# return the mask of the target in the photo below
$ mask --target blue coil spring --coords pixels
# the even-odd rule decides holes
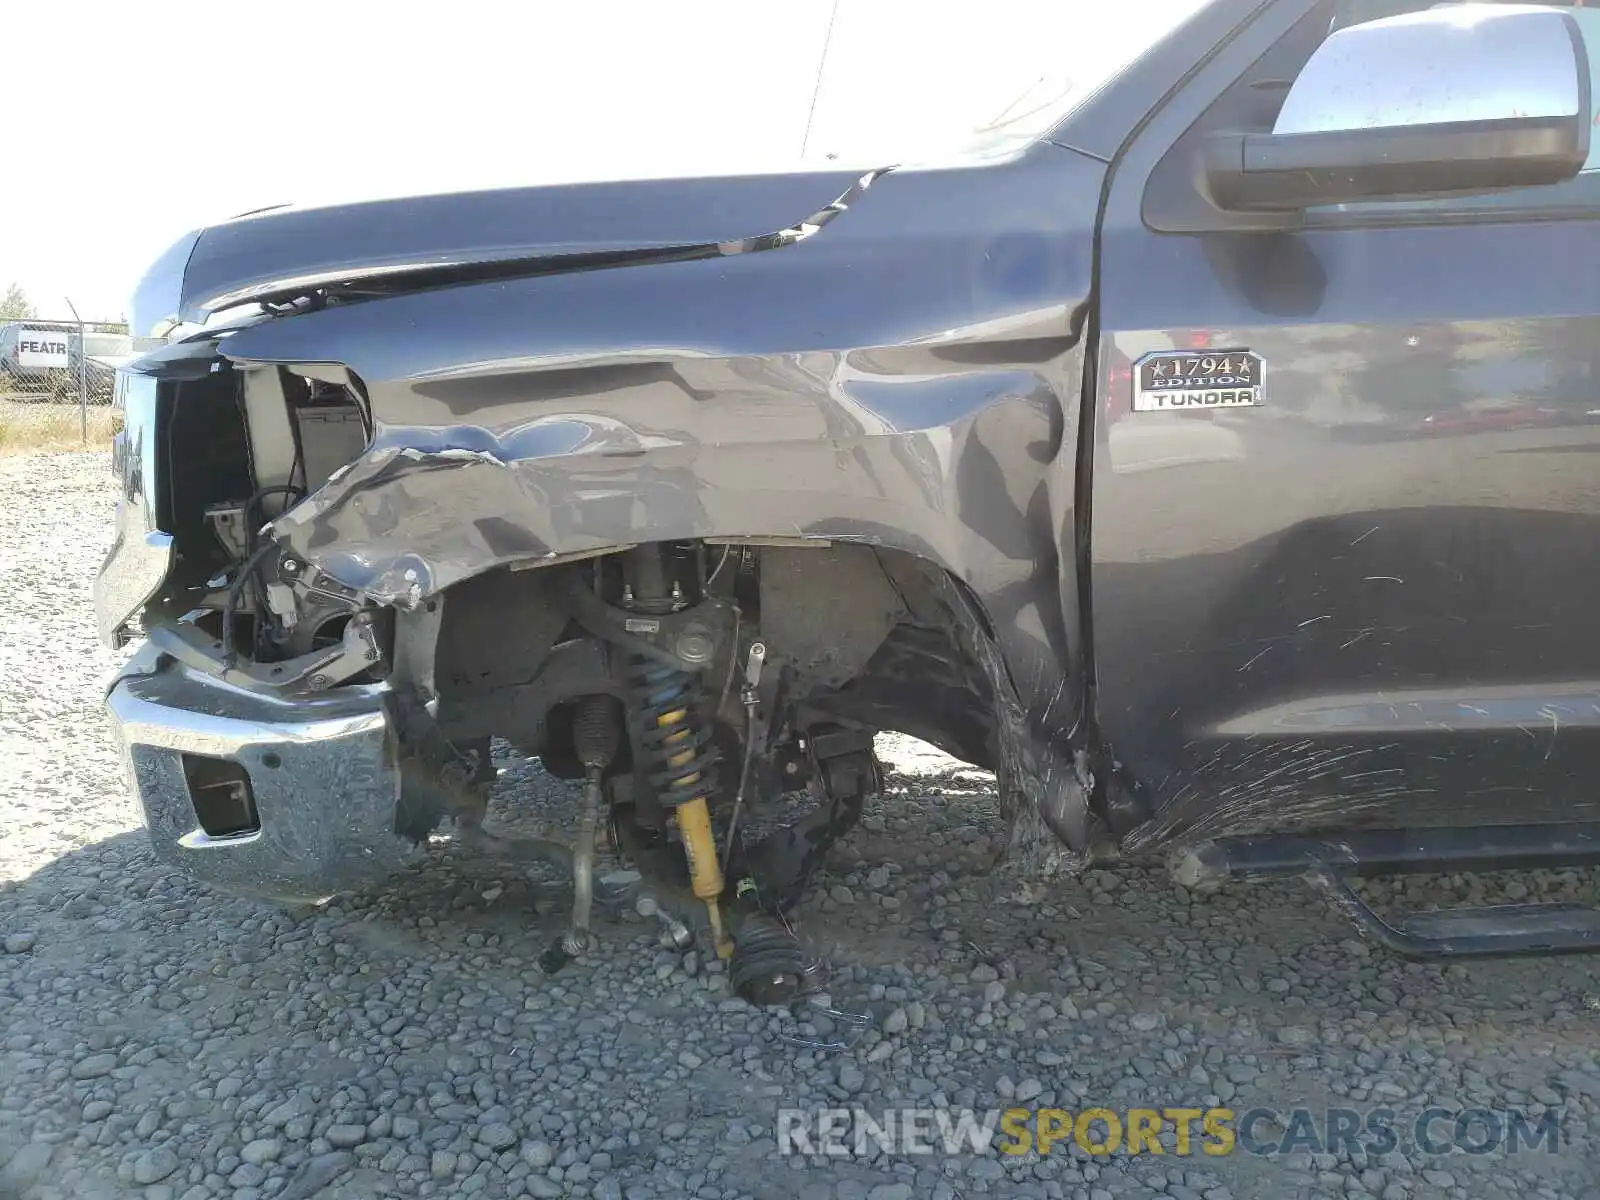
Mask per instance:
[[[697,694],[694,676],[644,656],[631,656],[627,669],[647,775],[661,805],[672,808],[698,797],[711,797],[717,784],[716,756],[711,743],[711,730],[701,722],[696,708]]]

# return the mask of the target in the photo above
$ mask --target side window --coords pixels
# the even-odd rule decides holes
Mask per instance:
[[[1593,132],[1588,158],[1577,179],[1552,187],[1522,188],[1474,196],[1408,201],[1384,201],[1340,204],[1307,210],[1307,224],[1343,224],[1352,218],[1375,217],[1438,216],[1447,213],[1495,212],[1600,207],[1600,7],[1587,7],[1583,0],[1567,3],[1557,1],[1539,6],[1569,8],[1583,36],[1589,60],[1592,96],[1595,109],[1590,121]],[[1429,0],[1345,0],[1337,5],[1333,29],[1427,8],[1449,6]]]

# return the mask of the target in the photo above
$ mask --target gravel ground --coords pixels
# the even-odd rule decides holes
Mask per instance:
[[[832,1005],[873,1016],[867,1032],[844,1052],[802,1050],[785,1036],[837,1037],[844,1024],[813,1010],[804,1023],[730,999],[720,965],[662,950],[642,923],[608,924],[593,959],[545,979],[533,963],[563,923],[563,905],[505,867],[443,858],[378,891],[297,913],[215,894],[155,866],[137,829],[99,711],[98,684],[116,660],[93,637],[88,588],[107,540],[113,492],[100,454],[0,458],[0,786],[6,801],[0,885],[0,1196],[201,1198],[459,1196],[908,1198],[1194,1196],[1562,1197],[1600,1194],[1600,1155],[1590,1148],[1600,1103],[1599,987],[1592,959],[1417,966],[1367,950],[1300,888],[1286,885],[1190,896],[1154,870],[1118,869],[1032,891],[979,872],[995,823],[991,779],[904,739],[884,738],[892,789],[838,854],[806,928],[833,963]],[[1563,1108],[1560,1152],[1489,1156],[1296,1152],[1282,1157],[1089,1156],[1061,1144],[1052,1154],[780,1158],[774,1137],[777,1108],[1011,1105],[1392,1108],[1407,1118],[1431,1106]],[[1373,889],[1377,899],[1436,905],[1471,896],[1595,898],[1591,872],[1552,872],[1513,880],[1417,879]],[[527,767],[507,772],[495,809],[557,823],[574,805],[570,791]]]

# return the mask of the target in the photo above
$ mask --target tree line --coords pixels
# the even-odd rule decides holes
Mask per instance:
[[[40,317],[39,312],[20,285],[13,281],[0,296],[0,322],[36,320]],[[92,332],[109,333],[128,333],[127,322],[87,322],[87,329]]]

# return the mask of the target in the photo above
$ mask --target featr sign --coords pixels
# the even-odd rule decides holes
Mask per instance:
[[[62,332],[26,328],[18,329],[17,352],[17,366],[24,368],[68,368],[70,364],[68,335]]]

